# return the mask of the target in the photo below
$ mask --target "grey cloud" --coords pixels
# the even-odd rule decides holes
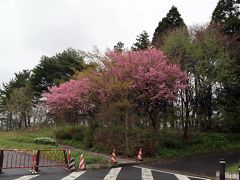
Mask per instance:
[[[200,1],[186,0],[170,0],[168,1],[160,0],[69,0],[4,0],[0,2],[0,20],[1,24],[0,33],[0,83],[8,81],[10,77],[13,77],[14,73],[26,69],[31,69],[38,63],[42,55],[53,55],[57,52],[60,52],[68,47],[71,47],[84,50],[92,50],[92,46],[96,45],[103,51],[108,47],[110,48],[119,41],[124,42],[127,47],[131,47],[136,37],[142,30],[146,30],[151,36],[154,31],[158,23],[166,14],[172,5],[176,5],[181,13],[184,20],[188,25],[199,22],[201,23],[209,21],[212,11],[216,5],[218,0],[204,0]]]

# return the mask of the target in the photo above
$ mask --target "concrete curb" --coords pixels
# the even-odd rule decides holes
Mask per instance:
[[[226,172],[225,173],[225,178],[235,180],[239,180],[239,174],[234,174]],[[219,177],[220,176],[220,172],[218,171],[216,171],[216,177]]]
[[[87,164],[86,166],[86,170],[92,170],[101,169],[114,168],[127,166],[131,166],[143,164],[139,162],[127,162],[125,163],[109,164]],[[75,171],[82,171],[80,170],[76,167]]]
[[[99,169],[114,168],[128,166],[136,165],[140,165],[142,163],[134,162],[128,162],[130,163],[125,163],[109,164],[90,164],[86,166],[87,171],[89,169]]]

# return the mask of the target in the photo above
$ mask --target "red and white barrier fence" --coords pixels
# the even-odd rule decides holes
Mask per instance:
[[[67,167],[69,161],[67,155],[67,150],[63,149],[57,149],[39,150],[35,151],[31,150],[18,150],[0,149],[0,171],[1,173],[2,169],[23,168],[30,168],[35,171],[38,171],[39,166],[40,167],[51,167],[62,166]]]
[[[30,168],[32,167],[33,157],[33,152],[30,150],[0,150],[0,169],[4,169],[19,168]]]

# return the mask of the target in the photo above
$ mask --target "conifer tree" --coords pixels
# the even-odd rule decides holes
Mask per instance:
[[[224,26],[223,31],[228,34],[232,34],[238,32],[240,32],[240,1],[238,0],[219,0],[219,1],[215,9],[212,14],[212,18],[211,22],[220,24]]]
[[[138,35],[136,39],[136,44],[135,42],[131,48],[132,51],[136,51],[141,50],[148,49],[148,48],[150,44],[149,36],[147,32],[145,31],[142,32],[142,33]]]
[[[114,45],[114,51],[119,52],[123,52],[125,50],[124,45],[124,43],[120,41],[119,42],[118,41],[116,45]]]
[[[233,81],[227,84],[224,84],[224,90],[221,97],[222,99],[222,103],[224,111],[224,119],[228,128],[233,132],[239,132],[240,123],[239,119],[240,107],[240,53],[240,0],[219,0],[217,5],[212,14],[211,27],[217,27],[217,29],[222,34],[218,38],[219,42],[223,44],[228,51],[233,62],[232,70],[233,70],[235,77]]]
[[[175,28],[180,27],[184,27],[186,26],[182,18],[181,19],[181,14],[180,14],[175,6],[172,6],[172,7],[167,14],[166,17],[163,18],[162,21],[159,22],[158,26],[155,30],[155,31],[153,35],[152,44],[154,47],[159,48],[162,46],[164,37],[166,34],[168,32],[175,29]]]

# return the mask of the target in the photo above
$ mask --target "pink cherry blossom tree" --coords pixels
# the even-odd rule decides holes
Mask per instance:
[[[52,114],[57,114],[55,115],[63,114],[67,112],[75,113],[79,114],[80,113],[85,113],[89,112],[91,108],[90,109],[89,97],[90,87],[89,82],[87,78],[80,78],[82,79],[75,80],[71,80],[68,82],[64,83],[59,86],[54,86],[49,88],[49,92],[48,93],[44,93],[43,96],[45,100],[45,104],[47,108],[48,111]]]
[[[48,93],[43,96],[46,98],[46,105],[49,111],[56,113],[63,111],[70,111],[85,112],[89,111],[92,107],[96,107],[99,102],[104,103],[113,101],[118,103],[123,102],[129,106],[125,108],[121,107],[127,114],[129,107],[133,104],[138,107],[139,107],[149,114],[154,130],[156,129],[156,119],[161,102],[166,101],[174,101],[179,90],[186,88],[187,75],[176,65],[170,63],[165,55],[160,50],[154,49],[147,49],[149,50],[120,52],[108,52],[105,59],[102,61],[102,65],[94,71],[79,77],[79,79],[70,81],[59,86],[50,88]]]
[[[106,70],[104,73],[104,78],[107,79],[116,78],[120,81],[127,82],[129,83],[129,94],[136,104],[149,114],[152,124],[154,130],[156,130],[156,118],[158,114],[161,102],[166,101],[173,101],[175,100],[180,89],[185,89],[186,87],[187,75],[176,65],[169,62],[167,58],[162,51],[155,49],[147,49],[149,50],[137,51],[130,51],[121,53],[117,52],[109,52],[107,55],[108,59],[103,62],[105,66]],[[103,90],[107,96],[111,96],[111,92],[106,93],[106,89]]]

